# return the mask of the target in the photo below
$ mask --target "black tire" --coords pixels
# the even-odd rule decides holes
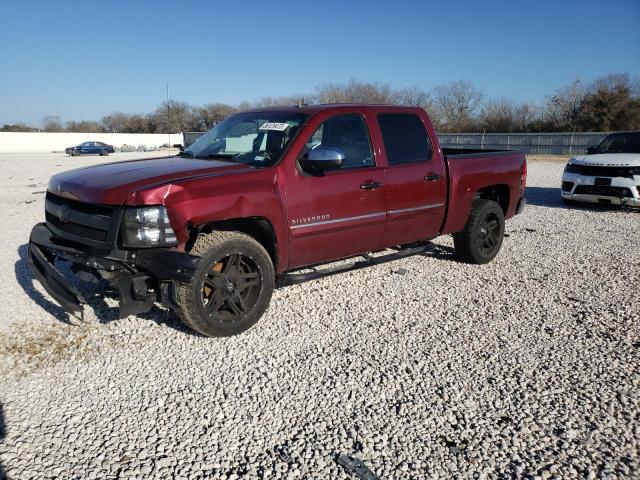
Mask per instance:
[[[108,156],[109,152],[107,150],[103,150],[100,152],[100,156]]]
[[[256,240],[242,233],[223,231],[200,235],[189,253],[203,258],[191,282],[178,285],[176,294],[180,317],[185,324],[194,330],[206,336],[215,337],[235,335],[247,330],[259,320],[269,305],[275,284],[274,266],[268,253]]]
[[[499,204],[491,200],[477,199],[473,202],[470,214],[464,229],[460,232],[453,235],[456,256],[462,261],[475,264],[485,264],[491,261],[498,253],[503,242],[505,226],[504,214]]]

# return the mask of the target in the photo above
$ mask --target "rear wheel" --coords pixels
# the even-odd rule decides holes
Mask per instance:
[[[469,263],[482,264],[490,262],[498,253],[501,247],[504,235],[505,224],[503,211],[499,204],[490,200],[478,199],[473,202],[469,218],[463,231],[453,235],[456,255],[462,260]]]
[[[229,336],[243,332],[255,324],[264,313],[269,304],[274,287],[274,268],[270,257],[262,245],[249,236],[236,232],[216,232],[199,236],[190,253],[203,257],[191,282],[187,284],[180,284],[177,289],[177,302],[180,308],[179,314],[186,325],[206,336]]]
[[[100,155],[101,156],[107,156],[109,153],[109,151],[105,150],[101,150]]]

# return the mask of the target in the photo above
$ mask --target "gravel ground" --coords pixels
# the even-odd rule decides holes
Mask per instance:
[[[4,421],[0,433],[0,461],[9,478],[354,478],[335,462],[337,452],[360,458],[379,478],[638,478],[640,474],[640,292],[637,287],[640,268],[640,212],[564,207],[559,202],[560,163],[530,163],[528,209],[506,225],[508,236],[497,259],[486,267],[460,264],[452,260],[450,238],[439,239],[437,254],[412,257],[312,282],[278,288],[266,315],[250,332],[224,340],[195,336],[159,306],[144,316],[115,320],[114,299],[91,299],[98,312],[87,324],[72,323],[31,279],[24,256],[30,227],[43,217],[43,189],[50,174],[80,163],[96,163],[102,159],[1,155],[0,218],[6,248],[0,252],[2,301],[0,305],[0,391]]]

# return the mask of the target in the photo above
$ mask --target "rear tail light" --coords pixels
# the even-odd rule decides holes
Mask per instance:
[[[526,159],[525,159],[522,170],[521,177],[521,191],[524,191],[526,186],[527,168],[527,164]]]

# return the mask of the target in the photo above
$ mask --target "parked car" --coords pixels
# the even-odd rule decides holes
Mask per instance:
[[[66,148],[65,153],[72,156],[88,154],[96,154],[105,156],[110,153],[114,153],[114,146],[106,144],[102,142],[98,142],[88,141],[73,147]]]
[[[561,192],[562,200],[567,204],[589,203],[623,205],[640,207],[640,131],[615,133],[608,135],[598,146],[587,149],[587,155],[572,157],[565,168],[562,178]]]
[[[111,281],[119,295],[120,317],[146,312],[158,301],[177,312],[187,325],[206,336],[222,336],[240,333],[253,325],[266,311],[275,285],[275,275],[344,258],[358,256],[392,247],[402,252],[439,235],[452,234],[459,259],[481,265],[495,258],[503,242],[505,220],[522,211],[525,205],[526,162],[523,154],[512,151],[442,149],[425,110],[407,107],[352,105],[324,105],[272,108],[235,114],[222,122],[177,156],[105,164],[64,172],[51,178],[45,204],[46,222],[35,225],[30,236],[29,255],[35,277],[70,314],[81,315],[85,300],[54,265],[54,258],[69,260],[82,278],[93,275]]]

